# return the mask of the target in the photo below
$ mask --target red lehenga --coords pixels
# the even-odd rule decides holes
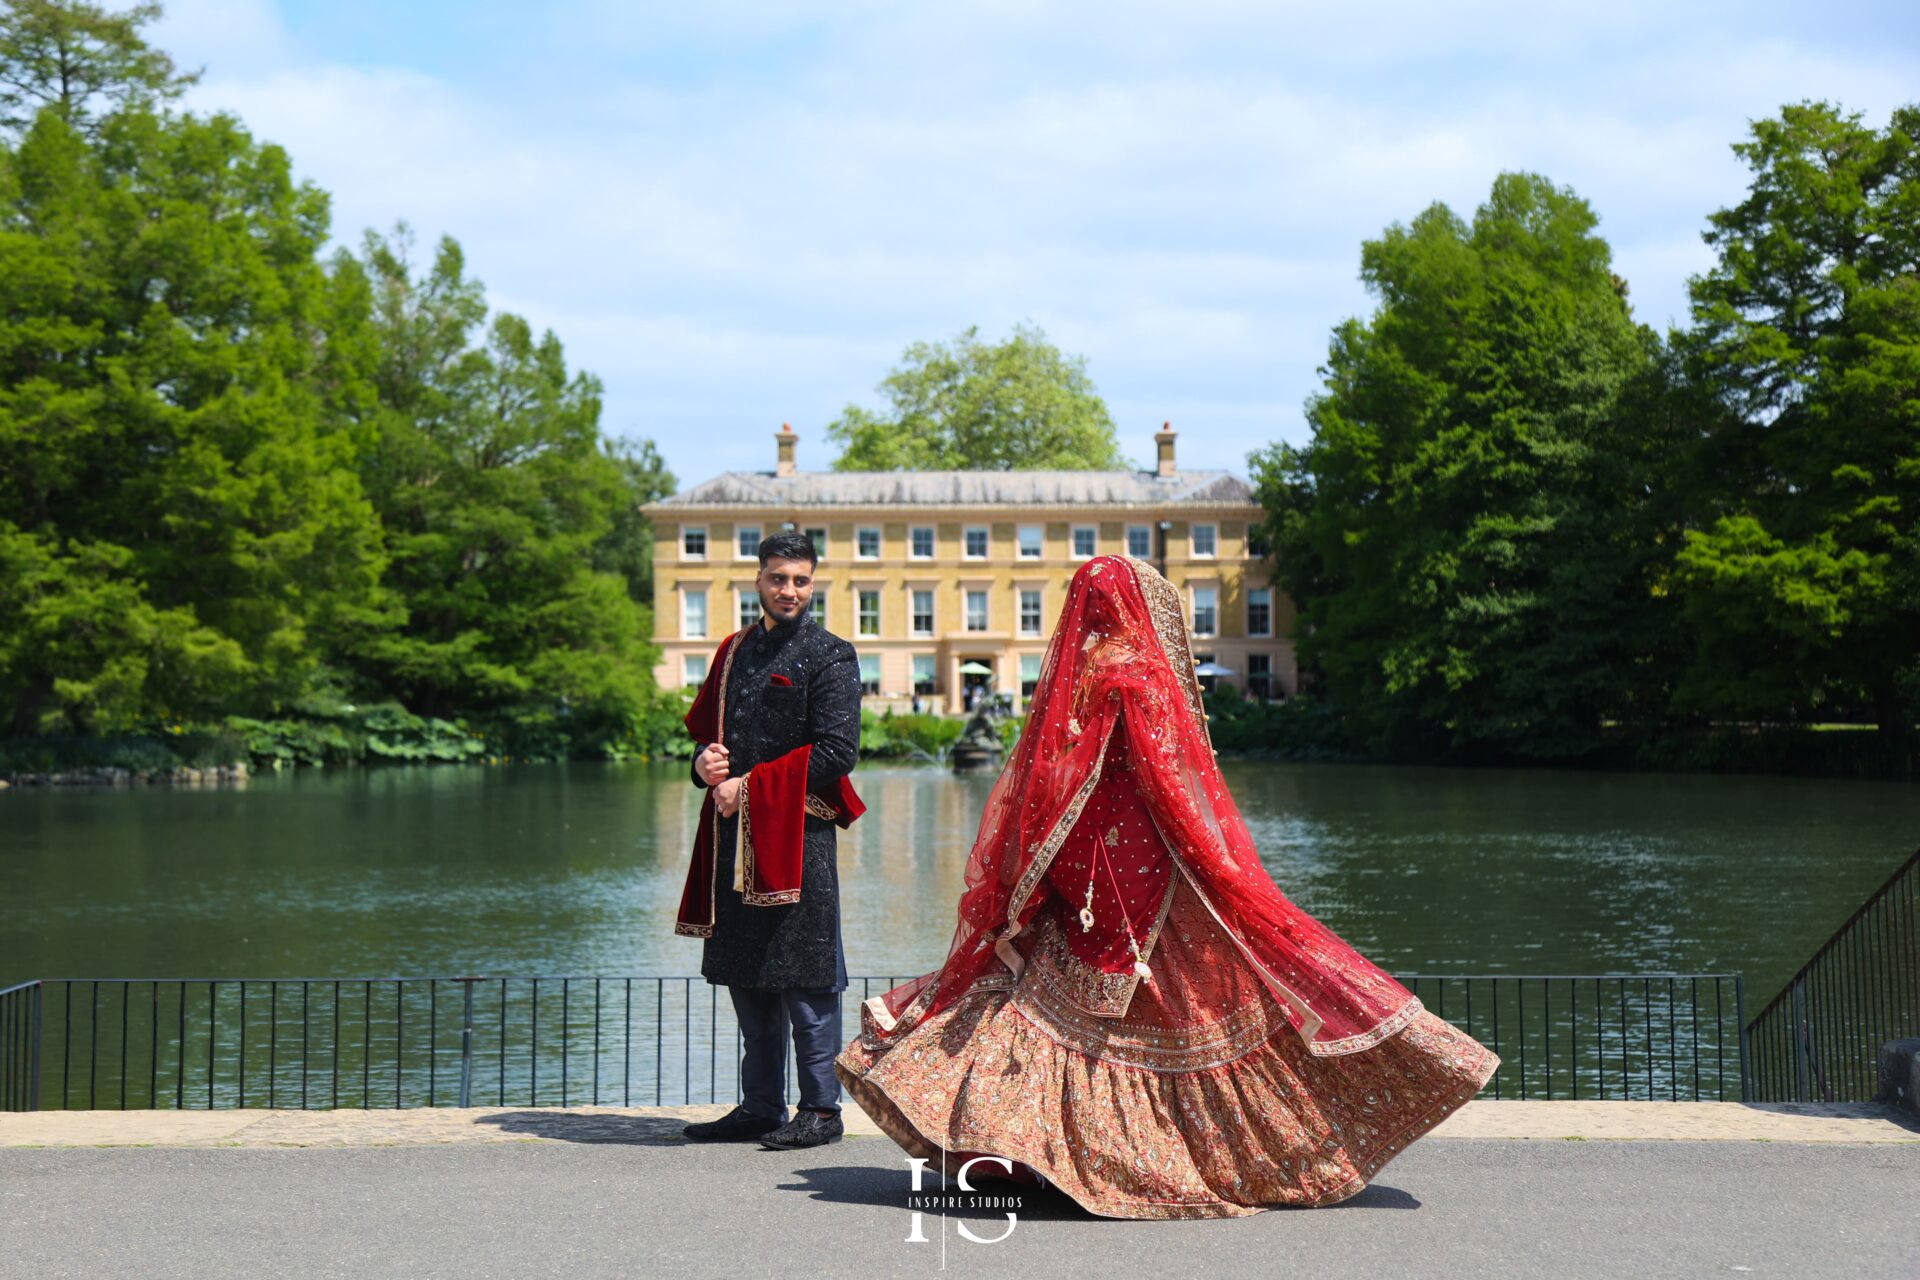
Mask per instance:
[[[1278,1205],[1327,1205],[1356,1194],[1384,1163],[1477,1093],[1499,1064],[1490,1050],[1425,1010],[1414,996],[1282,895],[1264,868],[1214,759],[1176,590],[1143,561],[1101,556],[1075,575],[1015,752],[991,793],[967,869],[954,941],[942,968],[862,1004],[862,1033],[836,1060],[838,1076],[866,1112],[909,1153],[949,1165],[969,1154],[996,1155],[1042,1175],[1094,1213],[1133,1219],[1240,1216]]]

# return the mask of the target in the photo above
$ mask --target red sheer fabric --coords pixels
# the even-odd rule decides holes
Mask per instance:
[[[1282,894],[1261,864],[1251,836],[1222,780],[1208,736],[1178,594],[1144,562],[1109,556],[1091,560],[1074,576],[1014,753],[990,795],[966,871],[957,929],[942,968],[869,1002],[873,1031],[889,1041],[952,1006],[984,978],[1003,979],[1024,965],[1029,935],[1044,908],[1058,916],[1075,956],[1105,972],[1133,963],[1120,909],[1144,950],[1143,910],[1161,910],[1169,875],[1178,877],[1277,1001],[1288,1023],[1315,1057],[1370,1049],[1421,1013],[1415,997]],[[1084,901],[1089,843],[1105,829],[1076,834],[1076,823],[1100,787],[1109,757],[1126,757],[1126,783],[1094,812],[1124,819],[1130,796],[1157,830],[1158,849],[1131,832],[1116,850],[1151,854],[1127,865],[1142,867],[1105,891],[1095,882],[1095,929],[1074,946],[1075,914]]]
[[[1068,951],[1075,961],[1106,975],[1133,976],[1136,964],[1150,959],[1162,922],[1175,871],[1132,769],[1130,754],[1117,734],[1107,753],[1100,778],[1080,816],[1044,875],[1043,883],[1055,896],[1046,908],[1055,915]]]

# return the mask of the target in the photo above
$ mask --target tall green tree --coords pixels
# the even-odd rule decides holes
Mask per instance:
[[[1698,657],[1679,693],[1685,710],[1774,718],[1802,718],[1866,710],[1890,735],[1910,732],[1920,696],[1920,107],[1901,108],[1878,130],[1826,103],[1806,103],[1754,124],[1748,139],[1734,146],[1753,173],[1746,199],[1712,215],[1706,239],[1719,253],[1714,267],[1691,282],[1695,326],[1683,341],[1692,375],[1712,398],[1713,484],[1703,495],[1707,527],[1688,531],[1675,576],[1699,640]]]
[[[24,130],[44,107],[53,109],[68,126],[92,133],[103,116],[132,108],[154,108],[174,99],[199,78],[199,73],[179,73],[169,56],[147,44],[140,30],[162,16],[162,6],[152,2],[117,11],[77,0],[0,0],[0,129]]]
[[[631,600],[650,607],[653,601],[653,556],[654,538],[652,522],[641,509],[647,504],[669,496],[676,490],[676,480],[651,440],[624,438],[604,441],[603,449],[618,468],[626,492],[614,513],[610,529],[595,546],[593,562],[596,569],[619,575],[626,583]]]
[[[425,715],[480,710],[593,738],[616,735],[648,706],[654,658],[647,609],[633,597],[623,565],[597,569],[621,521],[631,519],[636,485],[620,454],[602,447],[600,383],[589,374],[568,370],[559,339],[508,313],[489,314],[482,285],[467,274],[458,243],[444,238],[424,271],[412,262],[412,237],[403,225],[392,237],[369,233],[358,257],[342,255],[334,265],[344,287],[369,301],[372,430],[359,458],[359,471],[383,522],[390,559],[384,585],[407,604],[404,625],[369,638],[357,657],[367,677]]]
[[[1087,373],[1085,357],[1063,355],[1037,327],[1019,326],[1001,343],[980,342],[977,328],[969,328],[950,342],[914,343],[878,388],[889,407],[879,414],[851,404],[827,428],[827,435],[843,447],[833,466],[838,470],[1005,470],[1028,469],[1109,470],[1125,468],[1110,415]]]
[[[1634,324],[1591,208],[1570,191],[1531,174],[1502,174],[1470,224],[1440,204],[1362,247],[1362,277],[1380,303],[1369,320],[1348,320],[1334,331],[1321,391],[1307,406],[1312,438],[1303,447],[1279,444],[1250,457],[1281,582],[1299,604],[1299,655],[1369,746],[1386,752],[1451,752],[1562,758],[1592,749],[1603,717],[1631,701],[1636,664],[1670,623],[1649,586],[1659,569],[1653,498],[1666,427],[1630,417],[1623,408],[1657,369],[1658,340]]]
[[[17,144],[0,145],[0,403],[0,611],[7,631],[0,688],[12,732],[106,728],[136,717],[270,708],[303,689],[336,627],[382,610],[380,529],[353,471],[353,447],[319,385],[330,289],[315,254],[328,233],[325,195],[293,180],[283,151],[254,141],[234,119],[158,116],[138,106],[101,117],[84,133],[49,103]]]

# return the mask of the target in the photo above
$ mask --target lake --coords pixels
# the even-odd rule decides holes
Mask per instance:
[[[259,776],[242,789],[14,789],[0,795],[0,983],[31,977],[301,977],[487,973],[628,975],[697,973],[699,945],[670,933],[699,800],[683,764],[578,764],[544,766],[390,768]],[[1741,972],[1755,1009],[1920,841],[1920,786],[1808,779],[1230,762],[1224,767],[1270,870],[1286,892],[1390,971],[1432,973]],[[848,965],[853,974],[915,974],[940,961],[952,930],[959,880],[991,778],[957,778],[933,768],[863,767],[857,779],[871,811],[841,841]]]

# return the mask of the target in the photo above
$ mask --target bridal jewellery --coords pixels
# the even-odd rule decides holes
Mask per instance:
[[[1092,906],[1094,893],[1095,869],[1093,864],[1096,859],[1105,864],[1110,884],[1114,890],[1116,900],[1121,904],[1122,921],[1134,959],[1133,972],[1143,980],[1151,981],[1152,973],[1142,954],[1125,909],[1124,899],[1120,893],[1107,850],[1109,844],[1118,845],[1118,827],[1110,827],[1104,838],[1095,839],[1095,856],[1089,860],[1089,879],[1085,903],[1078,916],[1083,932],[1090,932],[1095,922]]]

